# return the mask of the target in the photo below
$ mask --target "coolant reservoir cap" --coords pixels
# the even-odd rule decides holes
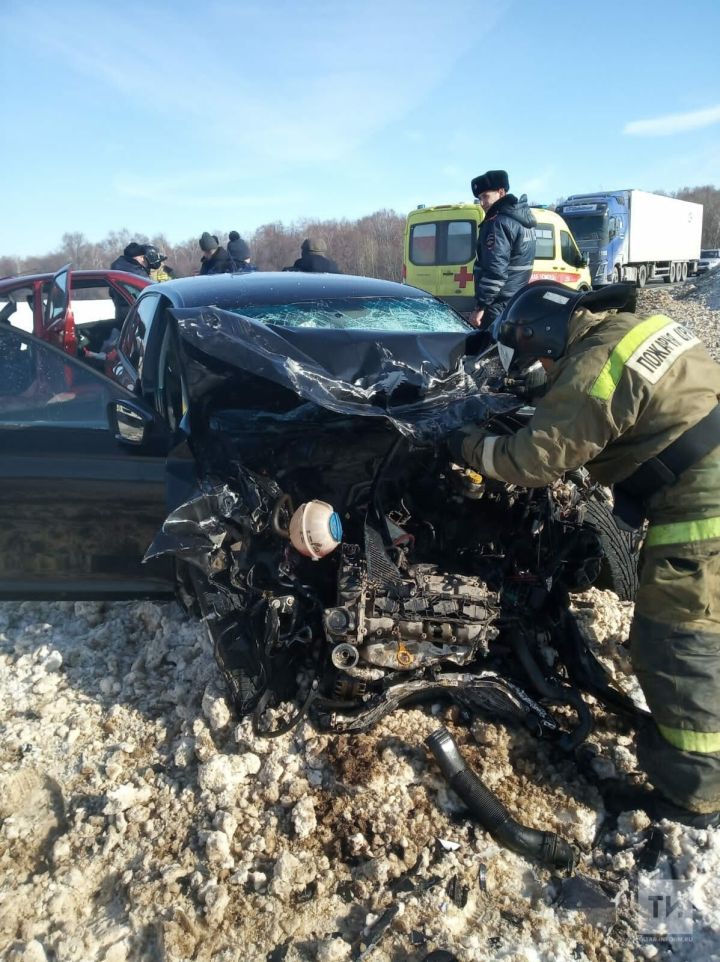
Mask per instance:
[[[341,543],[343,531],[340,517],[330,504],[316,499],[299,506],[292,516],[289,527],[290,540],[294,548],[301,554],[314,560],[318,560],[332,552]]]

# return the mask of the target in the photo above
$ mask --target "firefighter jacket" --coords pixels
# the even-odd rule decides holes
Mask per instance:
[[[166,271],[162,264],[160,267],[151,269],[149,273],[151,279],[153,283],[158,283],[167,281],[173,279],[172,275]]]
[[[570,318],[568,348],[549,374],[549,386],[528,425],[510,437],[488,437],[485,432],[470,429],[461,447],[464,459],[489,477],[530,487],[548,484],[563,473],[585,465],[594,479],[607,485],[627,479],[642,463],[658,454],[711,411],[720,400],[720,368],[697,338],[681,324],[660,314],[643,319],[631,313],[592,313],[580,309]],[[720,447],[685,472],[675,484],[662,489],[649,500],[651,522],[716,517],[720,503]]]
[[[515,293],[530,281],[535,255],[535,232],[536,220],[528,205],[524,195],[518,200],[513,194],[506,194],[489,209],[479,228],[476,261],[473,269],[475,288],[476,306],[484,311],[492,308],[492,314],[496,316]]]

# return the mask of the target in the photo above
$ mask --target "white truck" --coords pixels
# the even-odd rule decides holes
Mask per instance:
[[[576,241],[590,268],[593,288],[624,280],[636,283],[639,288],[652,278],[661,278],[667,283],[684,280],[698,271],[701,243],[703,207],[699,204],[641,190],[628,189],[615,191],[572,195],[556,207],[558,212],[570,226]]]

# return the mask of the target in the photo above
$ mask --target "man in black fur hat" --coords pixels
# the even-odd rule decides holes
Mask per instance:
[[[509,192],[509,178],[505,170],[490,170],[471,181],[472,191],[485,212],[485,217],[479,228],[476,261],[473,269],[476,305],[468,320],[472,325],[484,329],[489,329],[511,297],[530,280],[535,254],[535,219],[523,194],[519,199]]]

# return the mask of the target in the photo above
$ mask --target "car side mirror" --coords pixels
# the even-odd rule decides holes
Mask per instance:
[[[583,268],[587,266],[587,261],[586,257],[581,254],[579,254],[576,261],[576,267]]]
[[[129,445],[138,446],[144,445],[153,432],[154,416],[149,412],[139,405],[131,401],[121,401],[113,400],[108,406],[108,417],[110,425],[116,440]]]

